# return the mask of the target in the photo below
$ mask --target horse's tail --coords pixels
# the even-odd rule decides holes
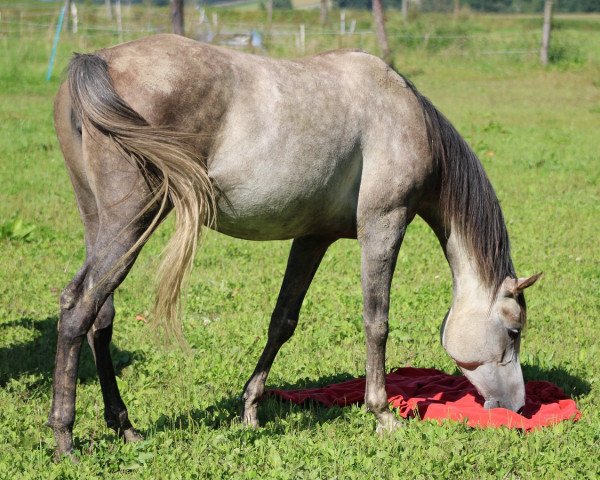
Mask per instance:
[[[106,61],[96,54],[76,54],[71,61],[68,70],[68,83],[74,111],[81,119],[84,126],[91,126],[111,139],[120,152],[134,161],[146,179],[152,192],[145,208],[139,213],[137,217],[155,212],[149,225],[129,252],[122,257],[121,264],[137,249],[144,244],[170,208],[174,208],[176,215],[175,231],[164,252],[164,257],[159,271],[153,319],[165,327],[166,333],[182,341],[182,329],[180,320],[181,294],[183,283],[192,266],[199,235],[203,224],[209,225],[214,221],[215,199],[213,188],[208,176],[205,163],[192,149],[190,142],[193,135],[175,131],[167,127],[151,125],[119,96],[113,86]]]
[[[421,94],[412,83],[405,78],[406,83],[416,96],[424,113],[428,138],[439,174],[440,186],[440,211],[445,222],[455,224],[474,253],[479,272],[496,291],[506,276],[516,276],[511,258],[509,239],[500,205],[494,190],[478,157],[465,140],[446,117],[433,105],[429,99]]]

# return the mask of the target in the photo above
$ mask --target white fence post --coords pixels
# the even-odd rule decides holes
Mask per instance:
[[[77,8],[75,2],[71,2],[71,8],[72,28],[72,32],[77,34],[78,30],[78,13]]]

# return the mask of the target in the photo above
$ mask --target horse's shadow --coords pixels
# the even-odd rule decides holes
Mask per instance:
[[[306,430],[315,425],[322,424],[344,416],[347,411],[344,407],[327,407],[310,400],[300,405],[289,402],[273,395],[265,394],[259,407],[259,416],[260,424],[268,428],[259,430],[255,435],[285,434],[288,430],[292,421],[294,430]],[[176,429],[187,429],[199,426],[204,426],[215,430],[232,425],[239,421],[242,402],[240,396],[229,396],[204,409],[198,409],[170,416],[162,415],[152,428],[157,431]],[[572,397],[579,398],[588,395],[592,388],[589,383],[559,367],[550,369],[543,369],[538,366],[522,364],[525,382],[532,380],[544,380],[554,383]],[[351,374],[346,372],[313,379],[303,379],[293,383],[284,383],[276,386],[269,385],[269,389],[293,390],[322,387],[356,378]],[[309,410],[309,415],[295,415],[300,410]],[[453,374],[461,374],[456,370]]]
[[[41,320],[25,317],[0,324],[0,338],[6,339],[9,334],[10,329],[23,328],[33,332],[33,339],[21,342],[17,341],[5,347],[0,347],[0,388],[6,386],[10,381],[19,379],[25,376],[32,375],[33,379],[27,382],[27,388],[49,387],[52,380],[57,337],[57,317],[53,316]],[[140,352],[133,352],[122,350],[112,344],[111,352],[117,376],[126,366],[144,358]],[[96,370],[90,348],[82,348],[79,375],[80,382],[85,383],[96,380]]]
[[[259,405],[258,411],[260,424],[268,428],[255,431],[255,435],[285,434],[293,423],[293,430],[305,430],[317,425],[327,423],[345,415],[346,410],[340,406],[325,407],[316,402],[309,401],[299,405],[283,400],[274,395],[270,395],[267,391],[277,389],[292,390],[318,387],[342,382],[355,377],[349,373],[341,373],[313,379],[301,379],[294,383],[282,383],[278,385],[268,385],[267,390]],[[203,426],[215,430],[233,425],[240,422],[240,418],[242,403],[241,395],[225,397],[204,409],[198,409],[169,416],[161,415],[152,428],[157,431],[162,431],[174,429],[187,429],[199,426]],[[309,411],[309,415],[295,415],[300,411]]]

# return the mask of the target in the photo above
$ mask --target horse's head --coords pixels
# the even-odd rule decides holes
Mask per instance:
[[[516,412],[525,405],[525,388],[519,358],[521,332],[526,320],[526,309],[523,290],[533,284],[542,274],[537,274],[527,278],[506,278],[500,287],[490,307],[489,299],[483,298],[479,295],[466,296],[456,301],[446,316],[441,329],[441,341],[448,354],[454,359],[464,374],[484,398],[486,408],[503,407]]]

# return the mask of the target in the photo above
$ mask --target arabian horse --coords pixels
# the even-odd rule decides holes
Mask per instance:
[[[453,273],[453,302],[441,328],[442,345],[485,400],[486,408],[503,407],[516,411],[525,404],[524,383],[519,360],[520,333],[526,319],[523,291],[539,277],[517,278],[510,255],[509,240],[499,202],[478,158],[450,123],[413,85],[377,57],[355,50],[334,51],[296,60],[277,60],[204,44],[174,35],[156,35],[73,58],[55,102],[55,126],[85,228],[86,261],[61,295],[50,424],[54,432],[58,455],[72,454],[76,388],[80,349],[86,335],[97,366],[108,424],[129,442],[142,438],[132,425],[118,389],[109,349],[114,315],[113,292],[126,277],[144,243],[171,210],[176,212],[175,230],[160,267],[154,314],[171,331],[180,336],[180,296],[182,283],[191,266],[203,225],[235,237],[254,240],[293,239],[282,286],[271,318],[266,345],[243,392],[242,422],[257,427],[257,407],[270,369],[280,348],[294,333],[305,294],[328,247],[339,238],[356,238],[360,244],[364,326],[366,334],[366,406],[377,417],[378,431],[393,430],[399,423],[389,408],[385,388],[385,355],[391,282],[403,235],[416,214],[424,219],[437,236]]]

